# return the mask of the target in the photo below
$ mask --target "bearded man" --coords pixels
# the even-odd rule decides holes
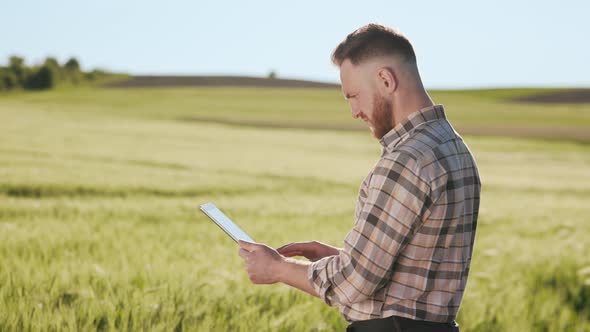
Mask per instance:
[[[479,208],[481,183],[474,158],[461,137],[447,120],[443,106],[434,104],[424,87],[418,71],[415,53],[409,40],[396,30],[377,24],[369,24],[356,30],[337,46],[332,55],[332,62],[339,67],[343,93],[351,108],[353,118],[362,119],[382,146],[380,159],[361,184],[356,207],[354,225],[346,237],[342,248],[333,247],[317,241],[290,243],[276,250],[263,244],[240,241],[240,256],[244,258],[247,272],[251,281],[257,284],[282,282],[320,298],[329,305],[336,306],[350,324],[347,331],[460,331],[455,321],[467,282],[473,249]],[[304,256],[310,261],[296,260],[293,256]]]

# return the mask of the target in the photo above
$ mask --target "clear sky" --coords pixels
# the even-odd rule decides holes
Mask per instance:
[[[25,57],[29,64],[42,62],[46,56],[55,56],[61,63],[72,55],[79,59],[84,69],[99,68],[136,74],[231,75],[265,76],[274,69],[279,77],[338,82],[338,71],[329,61],[331,51],[349,33],[365,23],[376,22],[398,28],[413,42],[422,76],[427,88],[461,88],[535,86],[575,86],[590,87],[590,1],[503,0],[491,1],[307,1],[223,1],[175,0],[163,1],[107,0],[93,1],[71,0],[1,0],[0,39],[0,63],[5,64],[9,55],[15,54]]]

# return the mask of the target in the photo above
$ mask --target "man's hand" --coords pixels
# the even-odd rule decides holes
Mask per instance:
[[[286,257],[302,256],[313,262],[318,260],[324,257],[331,256],[339,254],[339,249],[323,243],[316,241],[311,241],[307,242],[300,242],[290,243],[281,247],[277,249],[278,253]]]
[[[280,271],[280,266],[284,259],[276,250],[264,244],[252,243],[240,240],[239,243],[240,247],[239,254],[245,261],[246,265],[246,269],[250,280],[255,284],[271,284],[280,281],[279,275]]]

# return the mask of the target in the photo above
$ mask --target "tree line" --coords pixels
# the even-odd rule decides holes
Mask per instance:
[[[43,63],[39,65],[29,66],[26,65],[24,58],[17,56],[10,56],[8,60],[7,66],[0,66],[0,91],[23,90],[44,90],[53,88],[58,85],[63,84],[77,85],[84,82],[92,81],[110,74],[108,72],[100,70],[94,70],[87,72],[81,70],[79,61],[73,57],[61,64],[54,57],[47,57]]]

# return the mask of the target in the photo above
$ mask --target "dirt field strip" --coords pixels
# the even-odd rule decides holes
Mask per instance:
[[[551,103],[558,104],[562,103],[573,104],[577,104],[590,103],[590,89],[565,89],[561,91],[551,92],[536,94],[531,95],[512,99],[513,102],[532,103]]]
[[[113,88],[155,88],[178,87],[234,87],[238,86],[247,87],[266,87],[289,88],[330,88],[339,89],[341,85],[329,83],[289,79],[279,79],[252,77],[231,76],[134,76],[128,80],[109,83],[103,86]]]

